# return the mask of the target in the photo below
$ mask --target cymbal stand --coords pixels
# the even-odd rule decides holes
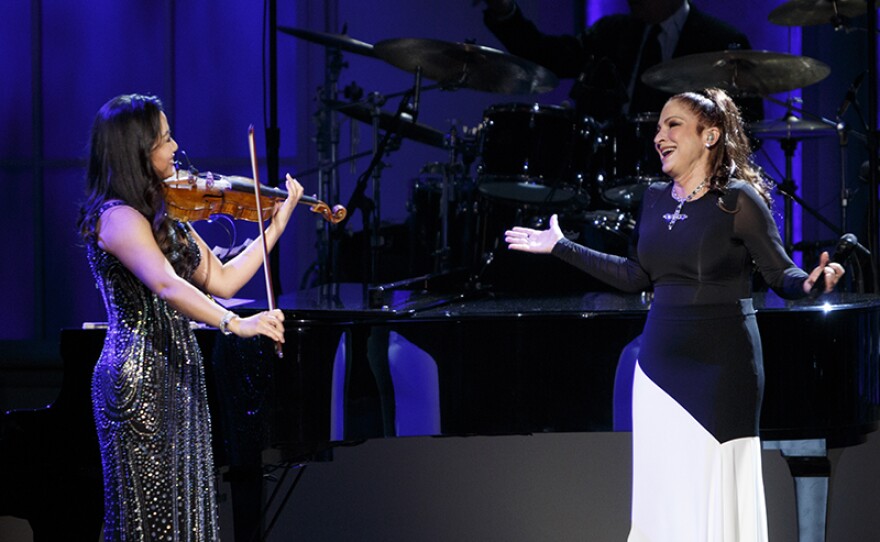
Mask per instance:
[[[780,144],[785,156],[785,175],[782,183],[777,186],[779,192],[785,196],[784,203],[784,245],[787,252],[793,253],[793,201],[796,197],[797,186],[794,181],[793,176],[793,156],[799,141],[796,139],[782,139]],[[800,200],[801,206],[804,202]]]
[[[797,203],[800,207],[828,228],[838,236],[842,235],[842,229],[835,225],[820,213],[811,207],[801,198],[796,193],[797,187],[792,177],[792,160],[794,152],[800,140],[795,138],[789,138],[779,140],[785,154],[785,177],[781,183],[774,178],[764,170],[761,171],[762,176],[772,183],[780,194],[784,197],[784,246],[790,254],[795,248],[792,242],[792,215],[793,203]],[[763,154],[768,157],[766,151],[762,149]]]
[[[793,157],[800,139],[796,137],[780,139],[780,145],[785,155],[785,171],[782,183],[765,174],[773,183],[778,191],[784,198],[784,234],[783,238],[785,249],[790,255],[795,249],[793,238],[793,202],[797,203],[803,209],[827,227],[838,236],[842,235],[843,231],[846,227],[845,216],[845,208],[847,204],[847,193],[845,176],[841,178],[841,210],[844,220],[839,228],[834,225],[817,211],[809,206],[803,199],[796,195],[797,187],[793,178]],[[840,122],[836,122],[818,115],[812,114],[799,107],[795,106],[792,99],[782,101],[769,96],[763,96],[769,101],[779,105],[785,106],[787,110],[783,118],[787,119],[798,113],[803,117],[808,117],[826,124],[836,129],[839,135],[841,148],[841,175],[845,174],[845,146],[847,142],[846,126]],[[761,149],[769,159],[766,151]]]
[[[379,251],[383,242],[380,234],[381,222],[381,180],[382,170],[385,165],[381,160],[386,150],[379,147],[379,128],[381,105],[386,101],[377,93],[373,93],[369,96],[377,98],[370,102],[371,106],[374,159],[369,169],[372,173],[372,202],[367,207],[372,210],[372,221],[368,231],[367,226],[367,212],[364,213],[364,232],[369,231],[369,257],[366,261],[370,262],[369,272],[365,277],[368,283],[374,282],[378,274],[379,256]],[[398,139],[390,148],[395,149],[400,144]],[[391,141],[387,136],[382,142]]]
[[[332,108],[332,103],[336,101],[340,71],[348,65],[343,61],[340,47],[326,47],[325,52],[325,76],[324,85],[319,89],[321,106],[316,114],[318,127],[317,142],[319,168],[319,199],[326,201],[339,201],[339,181],[337,172],[339,139],[339,125],[337,112]],[[333,241],[332,228],[337,227],[324,220],[316,218],[317,235],[317,268],[318,282],[322,284],[336,282],[338,274],[338,245]]]
[[[380,181],[383,158],[387,152],[399,148],[401,137],[399,130],[390,129],[386,131],[383,138],[379,139],[379,109],[386,99],[378,93],[372,93],[369,98],[374,111],[373,118],[374,150],[372,159],[366,170],[359,177],[355,188],[346,207],[350,211],[345,219],[338,224],[338,231],[342,231],[357,209],[361,209],[365,244],[364,270],[366,282],[374,283],[378,268],[378,251],[381,245],[381,240],[379,228],[381,218],[378,206],[380,195]],[[404,93],[395,115],[394,125],[400,128],[402,115],[409,105],[414,91],[410,90]],[[365,195],[368,178],[373,180],[373,199],[367,198]]]

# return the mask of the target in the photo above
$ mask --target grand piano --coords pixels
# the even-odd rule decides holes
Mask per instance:
[[[277,302],[287,317],[284,357],[279,359],[268,341],[225,337],[210,328],[196,331],[208,364],[217,464],[227,466],[233,489],[236,539],[244,540],[261,525],[260,479],[265,458],[285,464],[332,459],[333,447],[369,439],[419,435],[496,435],[625,430],[629,427],[626,389],[651,297],[603,292],[530,295],[484,292],[439,292],[407,284],[407,288],[338,284],[283,295]],[[787,460],[797,489],[800,540],[824,540],[825,516],[827,505],[830,464],[826,451],[863,442],[880,420],[880,296],[838,293],[815,300],[784,301],[772,294],[755,295],[764,350],[766,386],[760,430],[765,447],[780,450]],[[103,341],[103,330],[66,330],[60,335],[65,377],[60,400],[43,412],[8,412],[3,418],[0,435],[0,461],[28,462],[36,453],[34,417],[67,429],[69,449],[79,449],[76,483],[84,531],[100,526],[100,467],[88,401],[88,378]],[[10,512],[17,485],[33,485],[34,479],[6,475],[0,484],[0,512],[30,519],[37,541],[53,539],[52,503],[18,501]],[[257,304],[236,309],[243,313],[261,309]]]

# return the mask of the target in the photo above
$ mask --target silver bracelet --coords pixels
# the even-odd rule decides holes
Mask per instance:
[[[223,316],[220,321],[219,326],[219,330],[225,335],[229,335],[232,333],[228,328],[230,321],[234,318],[238,317],[238,315],[231,311],[227,311]]]

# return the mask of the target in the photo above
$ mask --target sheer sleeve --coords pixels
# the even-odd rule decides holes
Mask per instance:
[[[553,255],[604,282],[614,287],[627,292],[638,292],[650,289],[651,283],[648,274],[641,266],[634,256],[624,257],[603,253],[575,243],[563,237],[554,247],[552,251]]]
[[[737,191],[734,221],[734,235],[742,241],[766,282],[777,294],[786,299],[804,298],[803,283],[809,275],[793,262],[785,251],[778,229],[769,209],[760,196],[750,185],[743,183],[743,187]]]

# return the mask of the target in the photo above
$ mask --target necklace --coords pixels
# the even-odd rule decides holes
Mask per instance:
[[[681,213],[684,204],[692,200],[704,187],[706,183],[705,179],[688,195],[686,197],[680,198],[676,196],[674,184],[671,190],[671,195],[674,200],[679,202],[673,214],[668,213],[664,214],[662,218],[668,223],[668,230],[672,230],[675,224],[680,220],[684,220],[689,217],[685,214]]]

